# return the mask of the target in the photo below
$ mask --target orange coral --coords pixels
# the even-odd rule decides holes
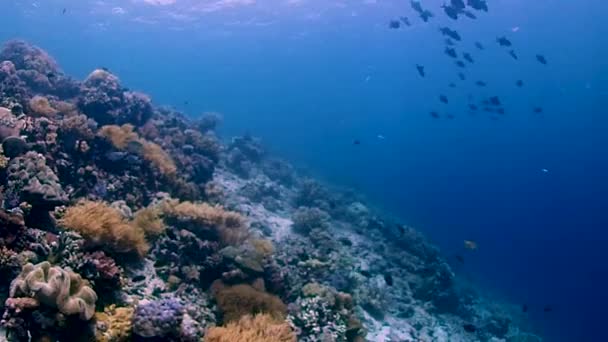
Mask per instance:
[[[230,323],[224,327],[213,327],[207,330],[204,340],[208,342],[232,342],[236,341],[241,342],[296,342],[296,337],[293,331],[287,322],[274,320],[270,315],[261,314],[254,317],[248,315],[236,322]]]
[[[147,236],[156,236],[160,235],[165,231],[166,227],[161,217],[161,212],[158,208],[152,207],[148,207],[139,210],[135,213],[133,219],[132,224],[138,227],[144,231]]]
[[[124,150],[131,146],[140,156],[149,162],[164,175],[172,176],[176,173],[177,168],[172,158],[158,144],[151,142],[139,137],[134,130],[134,125],[126,124],[121,126],[113,125],[107,125],[100,128],[100,135],[110,141],[114,147],[120,150]]]
[[[237,320],[244,316],[252,314],[265,313],[276,319],[284,319],[287,311],[285,304],[278,297],[256,289],[252,286],[243,284],[232,286],[224,286],[215,283],[215,296],[218,306],[224,317],[224,322],[229,322]]]
[[[119,211],[102,202],[82,201],[76,205],[68,208],[59,222],[63,227],[78,232],[93,246],[98,246],[107,251],[113,253],[136,253],[140,256],[144,256],[148,252],[149,246],[145,238],[144,230],[136,225],[130,223],[124,219]]]
[[[271,241],[270,240],[262,239],[256,239],[251,241],[251,243],[255,250],[258,254],[265,258],[271,256],[274,252],[275,250],[273,245]]]
[[[57,110],[52,107],[49,101],[46,97],[36,95],[30,100],[28,104],[31,111],[34,115],[38,116],[51,117],[57,114]]]
[[[195,233],[199,233],[208,232],[217,235],[219,241],[225,245],[237,245],[243,242],[247,237],[247,228],[243,217],[238,213],[226,210],[219,206],[212,206],[206,203],[195,203],[187,201],[179,202],[176,200],[168,200],[163,203],[163,213],[167,216],[178,220],[182,222],[189,222],[193,224],[192,229]]]

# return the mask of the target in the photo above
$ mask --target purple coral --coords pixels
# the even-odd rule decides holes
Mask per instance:
[[[168,298],[164,299],[151,301],[141,304],[137,307],[133,316],[133,332],[140,337],[151,338],[163,338],[175,336],[179,336],[181,323],[183,318],[184,310],[183,305],[175,298]]]

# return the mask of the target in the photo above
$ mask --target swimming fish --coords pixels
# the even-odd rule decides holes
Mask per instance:
[[[410,3],[411,8],[418,13],[420,18],[425,22],[429,22],[427,21],[435,15],[431,12],[427,10],[423,9],[421,3],[418,1],[411,0]]]
[[[450,0],[451,5],[454,9],[459,10],[464,10],[465,6],[464,0]]]
[[[62,15],[65,15],[67,11],[67,9],[65,8],[63,8],[62,13]]]
[[[476,84],[477,86],[484,87],[488,84],[487,83],[483,81],[477,81]]]
[[[484,50],[484,46],[479,42],[476,42],[474,43],[476,47],[480,50]]]
[[[457,74],[459,75],[457,76],[461,79],[460,80],[464,81],[466,79],[465,75],[461,72]]]
[[[461,41],[461,37],[459,33],[458,32],[447,27],[443,27],[439,29],[441,33],[445,36],[447,36],[457,41]]]
[[[447,96],[443,95],[440,95],[439,97],[440,101],[446,104],[448,103],[448,100]]]
[[[458,16],[459,10],[451,6],[442,5],[442,9],[443,8],[446,15],[450,18],[454,20],[458,20]]]
[[[478,110],[478,106],[474,104],[469,104],[469,109],[473,111],[477,111]]]
[[[452,114],[447,114],[447,116],[446,117],[451,120],[455,118],[456,117]]]
[[[543,309],[544,312],[546,313],[551,312],[553,311],[553,307],[550,305],[545,305]]]
[[[361,143],[361,141],[357,139],[356,138],[353,142],[353,145],[360,145]]]
[[[446,38],[444,41],[446,45],[450,46],[454,46],[455,44],[450,38]]]
[[[477,250],[478,248],[478,246],[476,242],[471,240],[464,240],[464,246],[466,249],[473,250]]]
[[[521,80],[517,80],[516,82],[516,86],[518,87],[522,87],[524,84],[525,83]]]
[[[543,112],[543,108],[541,107],[537,107],[539,106],[533,108],[534,113],[541,113]]]
[[[444,51],[445,54],[453,58],[457,58],[457,54],[455,50],[456,49],[446,47]]]
[[[393,286],[394,283],[392,275],[389,273],[385,273],[384,275],[384,279],[387,285],[389,286]]]
[[[498,96],[493,96],[489,98],[490,103],[495,106],[500,106],[501,104],[501,102]]]
[[[400,18],[401,22],[405,24],[405,25],[409,27],[410,25],[411,27],[411,24],[408,18],[404,16],[401,16]]]
[[[456,88],[456,84],[455,84],[452,82],[447,85],[451,88]]]
[[[476,328],[473,324],[467,323],[465,324],[463,324],[463,328],[466,332],[471,333],[472,333],[476,332]]]
[[[420,65],[419,66],[417,63],[416,68],[418,72],[421,77],[425,77],[426,73],[425,74],[424,66]]]
[[[516,54],[514,50],[510,50],[509,53],[510,56],[516,60],[518,60],[518,56]]]
[[[428,113],[430,114],[430,116],[436,119],[440,117],[438,113],[436,111],[432,111]]]
[[[399,29],[401,24],[401,22],[397,20],[390,20],[388,25],[390,29]]]
[[[377,137],[379,140],[385,140],[386,139],[385,136],[384,136],[380,134],[378,134]]]
[[[536,58],[541,64],[546,65],[547,65],[547,61],[545,57],[542,55],[536,55]]]
[[[500,46],[504,46],[508,47],[512,46],[512,42],[505,37],[503,36],[504,37],[499,37],[498,36],[497,41]]]
[[[471,7],[476,10],[482,10],[486,12],[488,12],[488,8],[487,3],[485,0],[467,0],[467,5]]]
[[[464,62],[460,61],[456,61],[456,65],[462,68],[465,68],[466,66]]]
[[[471,19],[477,19],[477,16],[471,12],[469,11],[462,11],[463,14],[467,17]]]
[[[472,64],[474,63],[474,60],[473,60],[471,55],[468,53],[464,53],[463,56],[463,58],[467,61]]]
[[[460,255],[456,255],[454,256],[457,261],[462,264],[464,264],[464,258]]]
[[[522,306],[522,312],[527,313],[528,311],[528,305],[524,304]]]

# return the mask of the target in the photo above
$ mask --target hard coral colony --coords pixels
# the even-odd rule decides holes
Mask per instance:
[[[450,266],[418,233],[373,212],[351,194],[335,191],[297,174],[287,162],[269,156],[260,141],[249,136],[236,138],[225,147],[213,134],[219,116],[210,114],[195,121],[172,109],[155,107],[148,96],[123,88],[118,77],[106,70],[95,70],[81,83],[61,72],[56,62],[44,51],[23,41],[10,41],[0,50],[0,137],[3,151],[0,160],[2,207],[0,211],[0,288],[4,312],[1,323],[9,341],[135,341],[149,339],[167,341],[265,341],[462,340],[464,324],[475,323],[477,340],[519,339],[522,329],[508,313],[486,303],[483,297],[458,289]]]

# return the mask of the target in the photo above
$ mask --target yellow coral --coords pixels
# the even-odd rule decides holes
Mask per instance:
[[[266,258],[273,254],[275,250],[273,245],[271,241],[270,240],[262,239],[256,239],[251,241],[251,243],[257,253],[262,256]]]
[[[57,110],[52,107],[49,101],[46,97],[36,95],[30,100],[28,104],[31,111],[34,115],[47,117],[51,117],[57,114]]]
[[[156,236],[160,235],[164,232],[166,228],[164,223],[161,217],[161,213],[160,209],[153,207],[148,207],[138,210],[134,215],[132,223],[141,229],[145,232],[147,236]]]
[[[243,284],[232,286],[219,285],[215,282],[214,287],[215,297],[218,307],[222,313],[225,322],[235,321],[246,315],[263,313],[277,319],[284,319],[287,311],[286,307],[279,297],[275,296],[263,291],[258,290],[249,285]]]
[[[207,330],[205,337],[205,342],[232,342],[236,341],[241,342],[296,342],[296,337],[293,331],[287,322],[274,320],[270,315],[261,314],[254,317],[248,316],[243,317],[239,321],[230,323],[224,327],[213,327]]]
[[[143,229],[131,223],[124,219],[119,211],[102,202],[82,201],[76,205],[68,208],[59,222],[62,227],[79,232],[87,241],[90,245],[102,247],[105,250],[115,253],[130,253],[135,252],[140,256],[144,256],[150,248],[145,238],[145,234]]]
[[[131,337],[132,323],[132,318],[134,309],[130,307],[124,307],[118,308],[114,305],[110,305],[104,309],[104,312],[99,312],[95,315],[97,324],[96,335],[96,342],[123,342],[130,341]]]
[[[164,214],[169,217],[185,222],[193,223],[195,232],[208,231],[216,234],[220,242],[226,245],[236,245],[242,243],[247,237],[247,229],[244,218],[238,213],[226,210],[219,206],[212,206],[206,203],[195,203],[187,201],[181,202],[174,200],[168,200],[163,203],[162,208]]]
[[[100,130],[100,135],[110,141],[114,147],[120,150],[124,150],[128,148],[130,144],[133,148],[141,157],[149,162],[164,175],[173,176],[177,172],[177,168],[172,158],[158,144],[151,142],[139,137],[134,130],[134,125],[126,124],[121,126],[111,125],[102,126]]]

